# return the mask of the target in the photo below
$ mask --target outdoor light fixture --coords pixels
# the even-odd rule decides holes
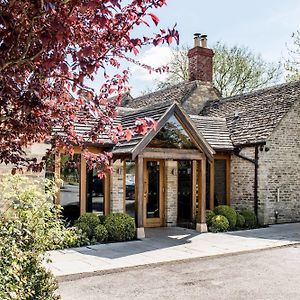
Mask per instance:
[[[177,176],[177,169],[175,168],[173,168],[171,172],[171,174],[175,176],[176,174]]]

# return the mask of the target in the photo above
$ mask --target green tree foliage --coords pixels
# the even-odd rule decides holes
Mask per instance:
[[[286,79],[287,81],[298,80],[300,79],[300,30],[295,31],[297,32],[292,33],[291,41],[292,43],[288,48],[288,57],[285,62],[284,66],[287,73],[286,75]]]
[[[11,176],[0,179],[0,289],[0,299],[45,300],[59,299],[55,294],[57,287],[55,279],[52,274],[45,269],[43,265],[46,257],[45,252],[50,249],[56,249],[71,246],[75,246],[80,244],[76,230],[66,229],[61,218],[61,209],[52,204],[53,197],[56,192],[53,182],[41,180],[34,180],[24,176]]]
[[[247,47],[239,46],[233,46],[231,47],[226,44],[219,42],[217,42],[213,48],[214,52],[213,79],[214,86],[218,89],[222,97],[226,97],[252,91],[261,88],[269,86],[279,82],[282,73],[281,71],[281,63],[270,63],[265,61],[261,56],[256,54]],[[188,62],[187,53],[190,47],[184,46],[180,48],[174,49],[172,51],[172,57],[169,65],[169,74],[165,81],[156,83],[158,88],[163,88],[188,79]]]

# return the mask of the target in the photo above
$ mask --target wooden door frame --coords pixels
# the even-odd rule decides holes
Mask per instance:
[[[81,150],[78,146],[74,146],[74,154],[80,154],[80,173],[79,196],[79,200],[80,216],[86,212],[87,200],[87,164]],[[104,215],[108,215],[110,212],[110,174],[106,174],[103,179],[104,181],[104,204],[103,202],[104,208]],[[61,155],[66,153],[61,147],[56,151],[55,158],[55,174],[56,178],[60,178],[61,159]],[[60,186],[58,186],[58,190],[55,198],[54,203],[60,205]],[[102,153],[101,149],[94,147],[89,147],[89,151],[95,154]]]
[[[143,164],[144,179],[143,186],[143,193],[144,209],[143,213],[144,223],[144,227],[160,227],[164,225],[165,213],[164,215],[165,199],[165,162],[163,159],[159,159],[145,158]],[[160,217],[158,218],[152,218],[154,219],[147,218],[147,189],[148,185],[147,166],[147,162],[150,161],[157,161],[160,163],[159,166],[159,191],[160,213]]]
[[[215,160],[225,160],[226,162],[226,205],[230,206],[231,204],[230,200],[231,196],[231,154],[229,153],[218,153],[214,155],[214,159],[211,163],[210,170],[210,205],[209,209],[212,210],[214,209],[215,185]]]

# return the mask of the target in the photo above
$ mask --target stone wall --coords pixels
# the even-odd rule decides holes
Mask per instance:
[[[177,161],[167,161],[169,160],[165,161],[165,222],[166,226],[176,226],[177,222],[177,207],[178,203],[177,199],[178,179],[178,170]],[[175,170],[175,172],[172,171]]]
[[[205,104],[208,100],[213,100],[219,98],[219,93],[216,88],[215,88],[211,82],[208,82],[196,81],[197,86],[195,90],[190,94],[182,104],[183,107],[188,114],[192,114],[196,115],[200,113],[203,108]]]
[[[255,169],[254,164],[246,160],[236,156],[237,155],[232,155],[231,166],[231,192],[230,190],[231,198],[231,205],[235,208],[239,210],[245,209],[249,209],[254,210],[254,173]],[[248,147],[241,150],[240,154],[246,157],[253,159],[255,158],[255,147]]]
[[[110,179],[110,209],[112,213],[123,212],[124,212],[124,180],[123,182],[124,177],[124,173],[123,162],[120,161],[122,160],[117,160],[113,163],[112,168],[113,168],[112,173]]]
[[[300,101],[297,101],[275,130],[268,139],[265,147],[259,153],[259,172],[258,176],[259,186],[259,200],[263,208],[260,212],[259,219],[265,224],[276,223],[275,212],[278,212],[277,223],[290,222],[300,222]]]

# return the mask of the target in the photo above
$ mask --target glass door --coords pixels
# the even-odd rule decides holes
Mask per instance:
[[[193,198],[192,177],[192,160],[179,160],[178,163],[178,224],[182,226],[189,226],[192,221],[192,202]]]
[[[159,160],[145,160],[144,167],[144,174],[145,178],[144,187],[145,212],[145,227],[157,227],[163,225],[163,193],[164,189],[163,170],[163,161]]]
[[[87,186],[86,192],[87,190],[86,205],[86,211],[89,212],[95,213],[100,215],[104,215],[105,214],[105,210],[104,191],[105,187],[104,183],[105,179],[103,178],[99,178],[95,169],[89,170],[87,167],[87,178],[86,182]]]

